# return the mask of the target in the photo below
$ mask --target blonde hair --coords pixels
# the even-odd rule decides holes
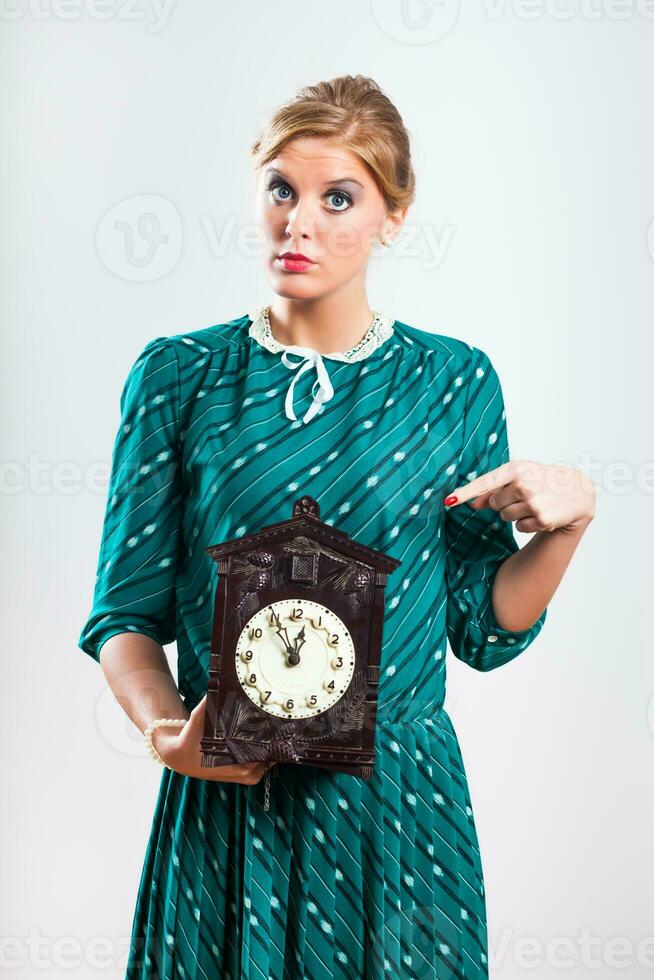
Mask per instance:
[[[274,159],[289,142],[297,137],[336,137],[342,139],[350,150],[358,156],[367,167],[382,194],[388,211],[411,205],[415,197],[415,177],[411,159],[409,136],[399,112],[373,79],[360,75],[346,75],[304,87],[290,100],[274,112],[260,136],[251,147],[250,151],[256,169],[260,169]]]

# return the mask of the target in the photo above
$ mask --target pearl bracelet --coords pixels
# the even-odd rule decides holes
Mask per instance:
[[[152,733],[155,728],[160,727],[164,727],[185,726],[187,719],[179,719],[161,718],[153,720],[149,723],[144,732],[144,737],[148,751],[152,758],[163,766],[167,765],[155,748],[152,742]]]

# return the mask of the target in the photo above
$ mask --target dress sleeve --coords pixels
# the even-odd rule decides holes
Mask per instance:
[[[149,341],[130,369],[120,397],[120,423],[114,443],[106,507],[91,611],[80,633],[78,646],[98,662],[103,643],[115,634],[128,631],[146,634],[164,646],[176,639],[175,585],[177,556],[182,534],[183,491],[180,463],[179,416],[179,381],[177,355],[168,338],[160,337]]]
[[[501,628],[495,617],[492,604],[492,589],[495,576],[503,560],[519,550],[511,521],[505,521],[491,508],[473,509],[468,502],[445,509],[446,572],[447,588],[447,632],[451,648],[457,658],[477,670],[489,671],[515,658],[531,644],[541,630],[547,616],[547,607],[529,628],[521,631],[511,631]],[[502,389],[497,373],[485,352],[473,347],[464,418],[464,432],[456,479],[449,485],[461,486],[482,474],[498,467],[509,460],[509,446]]]

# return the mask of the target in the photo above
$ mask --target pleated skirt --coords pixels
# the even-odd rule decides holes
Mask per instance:
[[[441,707],[428,717],[377,723],[374,776],[367,780],[310,766],[280,765],[270,782],[270,807],[264,810],[264,782],[252,786],[190,778],[164,768],[136,901],[126,979],[259,980],[423,978],[481,980],[488,977],[484,884],[476,829],[458,740],[448,713]]]

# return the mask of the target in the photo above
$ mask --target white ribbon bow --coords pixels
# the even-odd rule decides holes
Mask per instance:
[[[317,375],[311,390],[313,401],[303,418],[304,423],[310,421],[320,409],[321,405],[333,397],[334,391],[326,368],[320,353],[311,348],[294,345],[290,345],[285,348],[281,358],[286,367],[292,370],[299,368],[288,389],[285,402],[285,409],[288,419],[297,420],[293,408],[293,389],[299,377],[307,370],[315,366]],[[289,353],[298,354],[301,359],[295,362],[287,359]],[[318,391],[314,393],[315,384],[318,384]]]

